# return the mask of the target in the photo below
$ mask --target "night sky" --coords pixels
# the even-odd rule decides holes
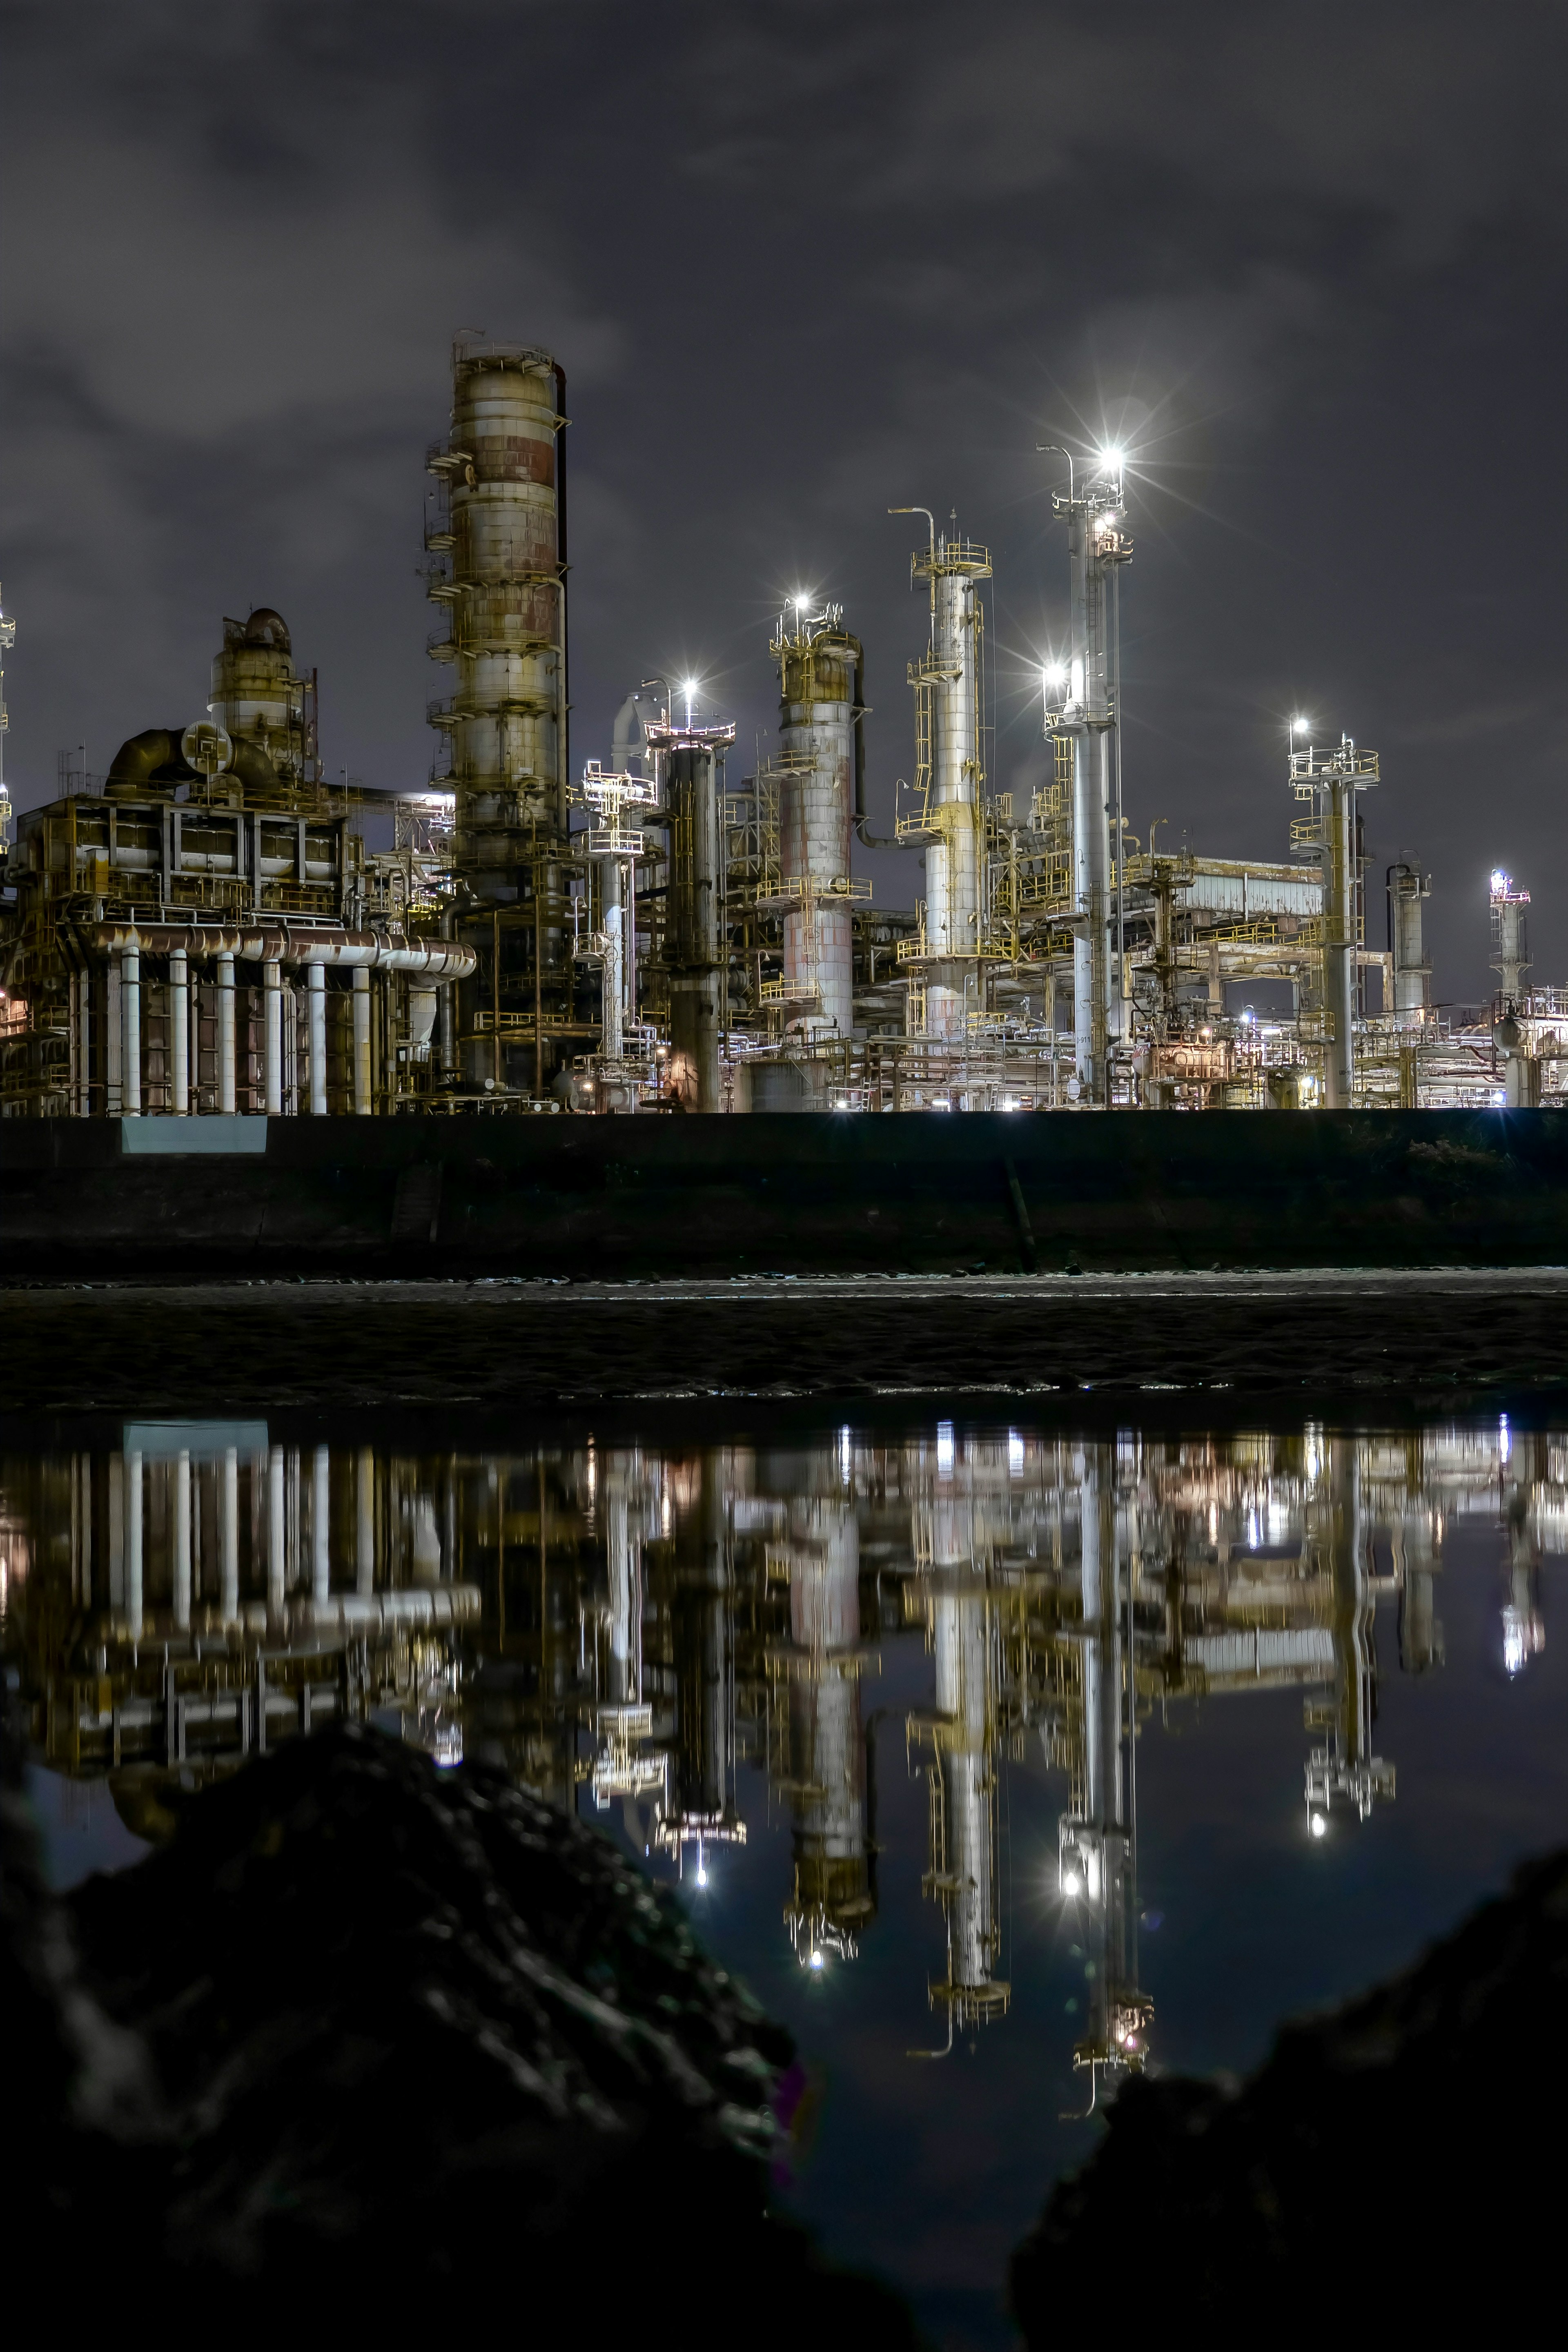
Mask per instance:
[[[0,574],[19,635],[8,667],[7,777],[21,806],[53,796],[57,750],[83,742],[97,771],[128,733],[199,714],[221,614],[276,604],[321,677],[324,759],[373,785],[415,786],[431,762],[423,707],[450,678],[426,659],[420,536],[424,448],[446,431],[449,339],[459,327],[549,346],[569,377],[574,759],[607,754],[614,706],[645,675],[696,669],[750,751],[775,722],[766,639],[783,595],[802,586],[839,601],[867,646],[872,822],[913,760],[905,664],[924,635],[896,503],[932,506],[994,551],[998,723],[992,784],[1024,789],[1041,773],[1031,669],[1063,629],[1067,562],[1038,442],[1123,439],[1134,453],[1136,560],[1124,583],[1127,805],[1132,828],[1226,856],[1285,856],[1284,719],[1297,709],[1382,751],[1386,780],[1367,806],[1371,943],[1383,944],[1382,866],[1406,853],[1431,867],[1435,994],[1471,1001],[1487,990],[1486,875],[1500,862],[1532,890],[1536,981],[1568,982],[1561,566],[1567,29],[1557,0],[1142,4],[1072,13],[1026,0],[629,4],[629,0],[377,0],[59,1],[1,7],[5,417]],[[879,899],[914,902],[914,859],[874,860]]]

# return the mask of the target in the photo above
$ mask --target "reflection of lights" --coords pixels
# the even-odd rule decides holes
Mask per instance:
[[[939,1423],[937,1437],[937,1465],[939,1476],[949,1477],[952,1474],[955,1454],[953,1425],[950,1423]]]
[[[1070,1872],[1062,1878],[1062,1894],[1069,1900],[1076,1900],[1083,1891],[1082,1881],[1077,1873]]]
[[[1507,1414],[1502,1414],[1500,1419],[1499,1445],[1500,1462],[1505,1464],[1510,1461],[1511,1454],[1511,1436]]]
[[[699,1887],[706,1887],[708,1884],[708,1874],[704,1866],[700,1864],[696,1873],[696,1883]]]
[[[1021,1475],[1025,1467],[1025,1444],[1022,1436],[1017,1431],[1008,1431],[1008,1464],[1010,1475]]]
[[[824,1966],[824,1957],[820,1949],[814,1949],[809,1956],[808,1965],[811,1969],[820,1971]]]
[[[1310,1834],[1315,1839],[1321,1839],[1326,1834],[1327,1827],[1326,1818],[1321,1813],[1314,1812],[1310,1816]]]

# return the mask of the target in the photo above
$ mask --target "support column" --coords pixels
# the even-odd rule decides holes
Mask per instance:
[[[370,971],[357,965],[353,971],[353,1110],[356,1115],[370,1115],[373,1108]]]
[[[281,969],[278,961],[268,961],[264,964],[265,1108],[268,1117],[282,1115],[282,1028]]]
[[[218,1109],[224,1115],[235,1115],[237,1104],[235,971],[233,954],[223,953],[216,958],[216,1044]]]
[[[121,959],[120,991],[121,1023],[121,1109],[123,1116],[140,1116],[142,1108],[141,1069],[141,995],[139,948],[133,946],[124,949]]]
[[[169,982],[171,1003],[171,1030],[169,1053],[172,1089],[172,1108],[175,1115],[189,1115],[189,1012],[188,961],[185,950],[174,950],[169,957]]]
[[[238,1617],[238,1533],[237,1448],[229,1445],[225,1451],[221,1476],[220,1555],[221,1612],[225,1625],[233,1624]]]
[[[307,1025],[309,1106],[310,1116],[325,1116],[328,1110],[326,1013],[323,964],[313,961],[307,965]]]
[[[192,1598],[192,1480],[191,1455],[186,1449],[178,1453],[174,1466],[174,1619],[177,1630],[189,1631]]]
[[[311,1525],[312,1545],[312,1596],[316,1604],[325,1606],[330,1597],[330,1451],[326,1445],[317,1445],[313,1454]]]
[[[91,1061],[91,972],[84,968],[76,976],[78,1005],[76,1023],[77,1079],[77,1116],[90,1116]]]

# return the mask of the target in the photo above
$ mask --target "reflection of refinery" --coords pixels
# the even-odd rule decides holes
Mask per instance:
[[[1126,452],[1051,453],[1068,610],[1059,660],[1019,663],[1042,712],[1037,775],[1009,793],[994,789],[995,667],[986,616],[992,552],[919,507],[910,579],[927,607],[908,721],[884,715],[879,740],[900,777],[890,835],[868,831],[866,658],[840,605],[793,593],[766,644],[780,691],[777,746],[744,778],[733,774],[735,727],[706,707],[699,680],[643,680],[585,762],[570,755],[564,372],[544,351],[465,338],[455,346],[449,435],[426,453],[426,581],[439,620],[425,648],[452,681],[426,708],[439,747],[427,779],[380,793],[332,768],[319,738],[316,671],[297,668],[289,627],[269,606],[225,622],[205,703],[132,731],[100,775],[62,753],[56,798],[12,821],[0,779],[0,1113],[122,1118],[439,1112],[861,1111],[1537,1105],[1568,1087],[1568,991],[1529,986],[1524,892],[1500,870],[1489,891],[1495,1003],[1462,1011],[1434,1004],[1422,923],[1430,880],[1405,859],[1385,868],[1386,942],[1363,827],[1380,759],[1339,730],[1281,716],[1279,862],[1221,856],[1132,831],[1124,804],[1120,598],[1132,551]],[[924,895],[902,908],[873,908],[855,842],[921,856]],[[391,845],[371,851],[360,828],[379,807]]]
[[[1154,2014],[1140,1976],[1137,1798],[1142,1722],[1186,1700],[1293,1688],[1304,1700],[1306,1832],[1314,1839],[1394,1795],[1394,1764],[1377,1753],[1378,1607],[1394,1612],[1401,1669],[1420,1675],[1444,1662],[1435,1591],[1455,1524],[1493,1528],[1500,1538],[1500,1662],[1513,1676],[1543,1647],[1540,1561],[1568,1548],[1568,1444],[1500,1422],[1396,1435],[1084,1440],[955,1431],[784,1449],[615,1447],[417,1455],[282,1442],[260,1422],[125,1424],[119,1445],[0,1464],[0,1592],[43,1760],[75,1780],[106,1778],[127,1821],[156,1835],[171,1789],[195,1786],[327,1718],[371,1718],[447,1763],[479,1755],[563,1805],[582,1800],[703,1887],[715,1867],[745,1868],[749,1773],[791,1832],[784,1927],[805,1969],[852,1963],[878,1918],[876,1777],[899,1752],[886,1708],[865,1716],[861,1685],[890,1644],[920,1639],[929,1656],[928,1698],[904,1717],[904,1754],[930,1796],[923,1888],[941,1921],[941,1962],[927,1974],[938,2057],[1009,2008],[1006,1775],[1031,1761],[1062,1778],[1053,1897],[1084,1961],[1086,2003],[1074,2053],[1091,2083],[1143,2064]]]

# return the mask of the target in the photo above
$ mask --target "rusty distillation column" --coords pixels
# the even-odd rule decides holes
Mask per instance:
[[[475,925],[474,944],[500,960],[501,971],[481,972],[464,1009],[464,1077],[481,1085],[504,1061],[490,1037],[475,1034],[507,993],[513,1012],[534,1006],[534,1034],[520,1037],[535,1087],[542,1075],[542,1023],[562,959],[560,909],[552,903],[507,921],[503,911],[542,889],[552,902],[560,881],[547,853],[564,845],[567,830],[566,629],[564,489],[560,445],[564,374],[550,354],[531,347],[458,341],[454,347],[450,439],[430,450],[427,464],[438,485],[426,529],[429,596],[449,614],[447,629],[432,635],[431,654],[456,666],[456,690],[430,708],[430,719],[452,741],[449,782],[455,796],[454,868],[470,894],[490,911]]]

